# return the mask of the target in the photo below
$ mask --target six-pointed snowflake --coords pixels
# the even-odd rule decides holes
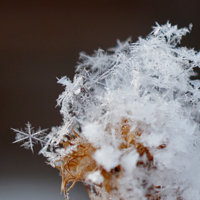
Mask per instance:
[[[33,146],[39,142],[40,142],[41,145],[45,144],[45,131],[49,130],[47,129],[40,130],[42,129],[39,128],[35,133],[33,129],[35,127],[31,127],[31,124],[29,122],[25,125],[28,127],[25,127],[25,131],[21,130],[19,130],[11,128],[13,131],[17,133],[15,139],[16,140],[12,143],[21,142],[22,140],[23,144],[20,146],[23,146],[28,149],[30,148],[33,153]]]

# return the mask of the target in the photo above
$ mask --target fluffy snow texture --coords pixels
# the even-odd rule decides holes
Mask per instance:
[[[96,171],[92,173],[91,173],[87,176],[87,180],[92,182],[96,184],[101,184],[102,183],[104,179],[102,175],[101,174],[100,170]]]
[[[185,47],[177,47],[182,37],[191,30],[184,28],[180,29],[168,23],[161,26],[157,23],[152,32],[144,39],[140,37],[136,43],[131,43],[130,39],[124,42],[117,42],[118,46],[109,50],[107,53],[101,49],[95,51],[94,55],[89,56],[84,53],[80,53],[80,62],[77,67],[73,82],[68,77],[63,77],[57,81],[65,87],[65,91],[58,98],[57,103],[61,108],[61,113],[63,117],[63,125],[52,130],[47,137],[48,142],[41,152],[52,163],[61,157],[66,156],[65,150],[61,151],[53,150],[59,143],[62,140],[66,141],[72,129],[81,134],[95,147],[98,149],[93,156],[97,163],[102,166],[108,171],[120,164],[125,172],[123,177],[120,180],[120,192],[124,194],[124,199],[146,199],[140,180],[148,179],[149,183],[161,186],[160,193],[163,193],[163,199],[176,199],[181,192],[181,199],[192,200],[200,200],[200,139],[199,130],[200,94],[199,90],[200,84],[199,80],[190,80],[190,76],[194,75],[193,68],[199,66],[200,58],[200,53],[194,51]],[[136,164],[139,158],[137,151],[133,149],[130,153],[123,156],[119,149],[120,141],[116,135],[115,125],[120,124],[123,119],[129,119],[131,122],[131,130],[136,129],[137,123],[145,124],[144,129],[139,141],[141,143],[148,148],[154,160],[157,170],[152,170],[150,175],[143,169],[137,168]],[[95,174],[88,177],[97,183],[102,182],[101,177]],[[162,149],[155,148],[162,144],[166,144],[166,148]],[[110,124],[112,134],[107,134],[107,128]]]

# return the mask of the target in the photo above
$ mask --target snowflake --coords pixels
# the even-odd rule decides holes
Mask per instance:
[[[41,145],[45,144],[45,135],[44,137],[45,131],[49,130],[47,129],[40,130],[42,129],[39,128],[35,133],[33,129],[35,127],[31,127],[31,124],[28,122],[26,125],[25,131],[21,130],[19,130],[11,128],[13,131],[17,133],[15,139],[16,140],[12,143],[22,142],[21,141],[25,142],[20,146],[23,146],[28,149],[29,147],[33,153],[34,152],[33,149],[34,144],[37,144],[39,141]]]

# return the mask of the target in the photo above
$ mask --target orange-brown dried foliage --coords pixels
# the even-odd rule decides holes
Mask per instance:
[[[65,193],[65,194],[74,186],[77,181],[81,181],[84,183],[89,194],[90,197],[91,195],[90,191],[86,183],[86,178],[88,174],[95,171],[100,170],[104,179],[102,183],[96,187],[102,189],[104,189],[109,195],[113,190],[118,191],[119,181],[120,177],[124,175],[120,165],[119,165],[113,169],[108,172],[103,167],[98,165],[95,160],[92,156],[97,149],[90,143],[84,138],[78,134],[74,130],[73,132],[74,137],[71,136],[71,140],[62,143],[64,150],[73,145],[77,145],[76,150],[72,151],[72,153],[68,155],[61,160],[57,160],[62,162],[62,166],[56,166],[60,171],[62,175],[62,180],[61,191]],[[123,150],[128,150],[124,153],[129,153],[132,148],[136,149],[141,158],[145,153],[149,162],[137,161],[137,167],[141,167],[146,168],[147,171],[155,170],[156,166],[153,165],[153,161],[154,159],[149,150],[149,149],[139,142],[139,139],[142,134],[144,130],[148,125],[140,123],[137,123],[136,129],[133,131],[131,131],[131,120],[125,119],[119,124],[115,125],[116,137],[122,137],[122,142],[118,149]],[[159,196],[157,191],[161,188],[159,186],[150,185],[147,189],[146,197],[150,200],[158,200],[162,198]],[[109,135],[109,131],[112,125],[109,125],[106,130]],[[164,145],[162,145],[157,148],[161,149],[167,147]],[[119,194],[120,200],[124,200],[121,194]],[[143,187],[147,185],[146,181],[145,179]],[[70,187],[66,188],[69,183],[72,183]],[[97,195],[100,195],[100,192],[96,191]]]

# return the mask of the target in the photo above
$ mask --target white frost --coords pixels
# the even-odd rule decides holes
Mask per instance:
[[[177,25],[173,26],[168,22],[164,25],[157,24],[146,38],[139,38],[137,42],[131,43],[130,39],[124,42],[118,42],[117,47],[110,49],[108,54],[100,48],[91,56],[81,53],[80,58],[73,81],[66,77],[62,77],[58,82],[65,86],[65,91],[58,97],[57,104],[62,107],[60,111],[63,117],[63,124],[59,127],[53,129],[47,136],[43,137],[44,130],[40,130],[34,133],[29,123],[25,131],[13,129],[17,133],[16,142],[25,141],[24,146],[33,149],[34,142],[46,143],[41,152],[53,165],[57,158],[68,155],[74,148],[65,150],[58,146],[61,141],[67,141],[74,130],[97,149],[92,157],[100,168],[104,168],[108,172],[120,164],[124,172],[119,182],[120,186],[119,191],[125,200],[146,199],[143,180],[148,180],[149,185],[155,185],[162,186],[160,191],[163,195],[163,199],[175,199],[179,198],[189,200],[200,199],[200,128],[200,80],[190,80],[190,76],[195,76],[193,69],[200,66],[200,53],[185,47],[177,47],[181,40],[191,29],[191,25],[187,28],[178,29]],[[141,124],[143,132],[138,142],[145,146],[154,158],[155,169],[150,172],[144,168],[135,166],[140,158],[134,148],[128,149],[128,153],[120,149],[120,123],[127,118],[130,122],[130,131],[137,131],[137,125]],[[95,183],[99,183],[102,181],[99,170],[88,175],[88,179]],[[147,159],[147,155],[143,154],[142,163]],[[118,195],[112,195],[113,199],[119,199]],[[166,148],[156,148],[164,144]]]
[[[101,174],[100,170],[93,172],[89,174],[88,175],[86,178],[87,181],[90,181],[96,184],[101,184],[102,183],[104,179],[102,175]]]
[[[94,156],[93,156],[97,163],[105,168],[108,172],[112,169],[116,167],[119,163],[119,160],[121,153],[118,149],[115,149],[111,146],[102,146],[104,147],[100,147],[102,148],[98,150],[94,153]]]

